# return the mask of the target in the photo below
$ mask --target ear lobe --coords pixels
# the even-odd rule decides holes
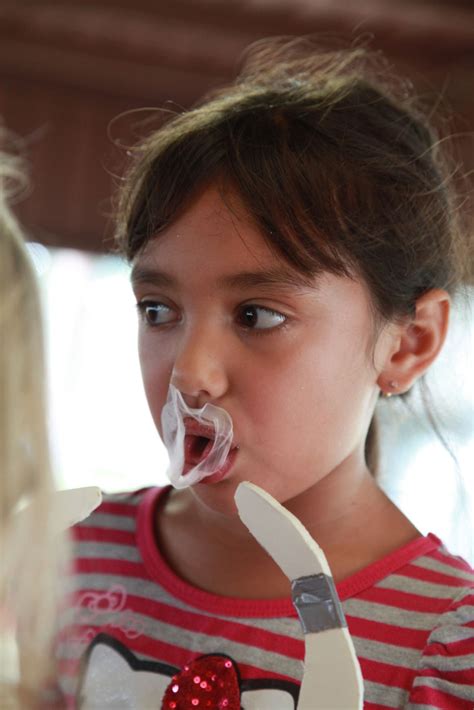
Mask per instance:
[[[414,383],[427,370],[437,357],[445,341],[449,322],[450,304],[450,298],[448,293],[441,289],[432,289],[417,299],[415,315],[399,326],[397,336],[397,347],[390,357],[387,365],[380,374],[377,383],[383,391],[387,389],[387,383],[397,382],[397,393],[407,391]]]

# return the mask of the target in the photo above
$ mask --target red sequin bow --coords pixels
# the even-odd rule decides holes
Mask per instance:
[[[182,671],[172,677],[171,681],[166,690],[162,704],[162,710],[240,710],[240,700],[239,679],[236,668],[232,660],[227,657],[218,655],[207,655],[196,659],[185,666]]]

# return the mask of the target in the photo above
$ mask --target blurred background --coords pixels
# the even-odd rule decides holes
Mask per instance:
[[[188,107],[209,89],[226,82],[235,75],[243,49],[251,42],[265,36],[322,33],[350,40],[363,37],[387,55],[395,71],[409,77],[424,99],[450,121],[445,130],[456,134],[455,153],[464,173],[474,170],[474,5],[471,0],[272,0],[66,0],[59,2],[3,0],[0,4],[0,112],[8,128],[16,133],[30,162],[31,188],[15,209],[27,231],[44,294],[50,385],[50,427],[55,467],[60,488],[95,484],[110,492],[164,481],[166,456],[152,424],[142,390],[136,352],[136,315],[125,262],[113,254],[111,198],[124,164],[125,148],[143,134],[152,111],[136,112],[137,108]],[[387,490],[424,533],[431,530],[446,540],[452,549],[474,561],[474,366],[473,298],[471,293],[457,305],[450,339],[429,380],[438,408],[441,430],[454,454],[454,459],[436,438],[416,400],[410,410],[395,399],[381,403],[382,441],[381,481]],[[473,200],[465,199],[466,215],[474,215]]]

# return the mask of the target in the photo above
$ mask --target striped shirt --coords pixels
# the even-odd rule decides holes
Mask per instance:
[[[123,495],[106,496],[101,506],[74,530],[76,594],[63,613],[57,648],[61,689],[71,707],[98,708],[162,708],[195,707],[172,703],[172,677],[186,666],[194,678],[209,678],[213,664],[229,663],[229,688],[237,683],[241,706],[246,710],[295,710],[303,670],[304,644],[301,628],[290,598],[263,600],[243,599],[219,596],[197,589],[176,576],[161,555],[154,534],[154,519],[157,502],[165,489],[151,488]],[[474,709],[474,602],[472,569],[461,559],[451,555],[434,535],[419,538],[336,585],[360,663],[365,685],[364,706],[368,710],[388,708],[437,708],[468,710]]]

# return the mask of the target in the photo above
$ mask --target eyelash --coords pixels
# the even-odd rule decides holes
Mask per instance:
[[[162,307],[169,310],[171,313],[174,309],[166,304],[159,301],[147,300],[142,300],[144,301],[137,302],[136,305],[139,315],[139,317],[144,321],[145,325],[151,328],[159,328],[171,324],[175,323],[177,321],[171,320],[171,321],[158,324],[154,324],[148,321],[147,316],[147,308],[153,308]]]
[[[239,327],[247,334],[254,336],[272,335],[288,326],[288,318],[285,314],[270,308],[252,303],[251,303],[240,306],[237,311],[241,316],[246,311],[253,309],[257,311],[262,311],[273,316],[278,316],[284,319],[283,321],[276,325],[268,328],[254,328],[239,322]]]
[[[288,316],[280,312],[270,308],[252,303],[239,306],[236,310],[236,321],[240,329],[248,335],[254,336],[271,335],[278,331],[282,330],[288,326]],[[262,311],[273,316],[278,316],[284,319],[282,322],[274,326],[266,328],[256,328],[238,322],[238,315],[242,316],[245,312],[251,309],[258,311]],[[140,317],[148,328],[161,328],[177,323],[176,319],[168,322],[153,324],[148,321],[146,313],[146,309],[150,307],[157,307],[161,306],[171,311],[174,309],[163,302],[148,300],[137,302],[136,306]]]

